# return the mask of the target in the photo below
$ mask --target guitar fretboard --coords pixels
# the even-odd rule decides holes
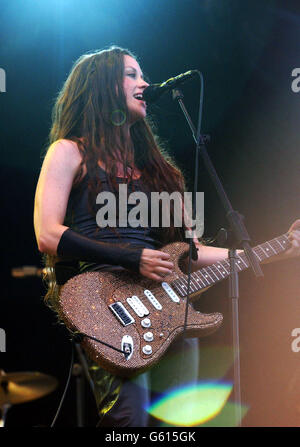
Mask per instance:
[[[205,267],[191,274],[190,279],[190,295],[201,290],[207,288],[220,281],[226,278],[230,275],[230,263],[228,258],[224,260]],[[261,262],[286,250],[289,245],[289,241],[287,233],[264,243],[253,248],[253,251],[259,262]],[[187,296],[188,286],[188,275],[181,275],[178,279],[174,280],[171,284],[180,294],[183,297]],[[237,254],[237,260],[235,261],[238,272],[249,268],[250,264],[244,252]]]

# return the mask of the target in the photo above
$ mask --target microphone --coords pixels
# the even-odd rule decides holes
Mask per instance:
[[[198,70],[191,70],[174,77],[173,77],[162,83],[152,84],[145,89],[143,93],[143,99],[149,104],[153,103],[160,98],[160,96],[166,92],[175,88],[180,84],[185,82],[189,79],[195,76],[198,72]]]

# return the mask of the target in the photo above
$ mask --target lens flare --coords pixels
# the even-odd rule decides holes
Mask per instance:
[[[232,384],[228,383],[222,383],[208,382],[200,384],[194,385],[174,390],[150,406],[147,411],[152,416],[164,422],[177,426],[192,426],[199,425],[215,417],[222,409],[227,401],[232,390]]]

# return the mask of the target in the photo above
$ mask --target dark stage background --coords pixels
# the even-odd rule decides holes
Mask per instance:
[[[69,368],[71,347],[65,329],[57,327],[55,317],[43,303],[44,287],[39,277],[16,279],[11,276],[11,268],[27,265],[41,266],[41,257],[37,250],[32,223],[34,194],[50,124],[51,109],[54,99],[74,61],[84,52],[114,44],[130,49],[139,56],[142,68],[152,82],[159,82],[190,69],[198,69],[203,72],[205,86],[202,132],[210,135],[209,153],[235,209],[243,213],[253,246],[285,232],[299,215],[300,169],[299,93],[292,91],[292,70],[300,66],[300,9],[297,1],[255,0],[166,0],[162,1],[148,0],[86,0],[0,1],[0,66],[6,73],[6,91],[0,93],[1,260],[2,288],[1,292],[0,325],[6,332],[6,352],[0,353],[0,367],[6,371],[38,371],[52,375],[59,380],[59,387],[52,394],[33,402],[15,406],[8,413],[7,426],[48,426],[53,418],[63,391]],[[240,275],[240,329],[242,402],[245,407],[244,426],[300,426],[300,353],[292,350],[292,329],[300,327],[299,306],[299,259],[264,266],[264,279],[257,280],[250,271]],[[204,312],[219,311],[224,314],[224,326],[202,342],[199,380],[217,379],[232,380],[232,363],[230,359],[230,314],[226,281],[207,291],[197,306]],[[149,109],[158,126],[158,132],[166,141],[171,152],[185,173],[189,188],[193,184],[194,143],[178,106],[167,95]],[[213,236],[221,226],[226,226],[224,212],[201,161],[199,191],[205,191],[205,236]],[[57,426],[76,426],[76,387],[73,377]],[[198,105],[199,85],[196,79],[182,87],[186,105],[196,124]],[[86,386],[86,425],[94,426],[97,417],[93,399]],[[231,425],[234,419],[229,415],[214,425]]]

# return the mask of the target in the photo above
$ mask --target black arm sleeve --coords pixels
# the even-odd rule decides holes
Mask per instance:
[[[103,242],[91,239],[76,232],[68,228],[62,235],[58,244],[57,253],[60,257],[64,257],[71,258],[75,260],[97,262],[102,264],[120,265],[125,268],[139,273],[139,267],[140,259],[143,248],[139,248],[135,249],[126,247],[119,244]]]

